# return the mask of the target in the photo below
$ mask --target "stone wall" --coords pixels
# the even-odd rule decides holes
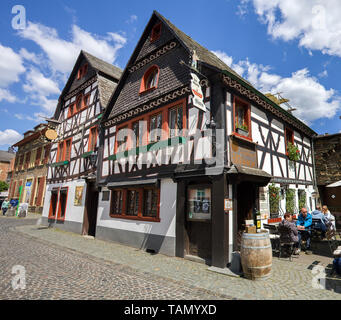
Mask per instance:
[[[337,181],[341,180],[341,134],[335,134],[331,135],[318,136],[314,141],[315,162],[317,185],[321,186],[330,184]]]

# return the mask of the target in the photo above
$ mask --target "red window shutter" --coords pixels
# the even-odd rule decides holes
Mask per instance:
[[[40,164],[41,157],[42,151],[42,147],[39,147],[37,150],[35,164],[36,166]]]
[[[28,151],[25,156],[25,169],[27,169],[30,161],[31,153],[32,152]]]
[[[38,195],[36,203],[36,206],[42,206],[42,202],[44,191],[45,183],[45,179],[47,178],[43,177],[41,178],[39,178],[38,187],[38,191],[37,189]]]
[[[34,195],[37,182],[37,178],[35,178],[32,186],[31,193],[30,206],[33,206],[34,204]]]

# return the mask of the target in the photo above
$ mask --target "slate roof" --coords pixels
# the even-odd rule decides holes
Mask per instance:
[[[82,52],[92,66],[94,68],[118,80],[120,79],[122,72],[123,71],[119,68],[96,57],[83,50],[80,52]]]
[[[160,19],[164,21],[164,22],[175,34],[180,41],[191,51],[195,50],[198,57],[200,61],[204,63],[214,67],[220,70],[226,70],[233,74],[245,82],[247,82],[251,85],[248,81],[243,78],[236,72],[227,65],[212,52],[198,43],[189,36],[179,29],[166,18],[156,11],[154,11],[155,15]]]
[[[10,153],[6,151],[0,150],[0,162],[10,162],[15,156],[15,154],[14,153]]]

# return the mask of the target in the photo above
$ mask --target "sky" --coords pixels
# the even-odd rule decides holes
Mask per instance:
[[[154,9],[158,11],[184,32],[215,54],[263,93],[279,93],[289,99],[290,106],[297,109],[292,113],[303,121],[319,134],[341,132],[341,83],[340,79],[341,59],[341,1],[337,0],[194,0],[182,1],[127,0],[123,1],[105,0],[50,0],[18,1],[1,0],[0,8],[0,150],[4,150],[21,139],[24,133],[53,115],[60,95],[81,49],[124,69]]]

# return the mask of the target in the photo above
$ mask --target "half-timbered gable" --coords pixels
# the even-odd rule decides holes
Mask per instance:
[[[280,217],[286,209],[296,213],[303,205],[313,209],[312,196],[314,189],[314,177],[312,149],[312,138],[315,132],[302,122],[259,91],[230,68],[214,54],[193,40],[160,14],[154,11],[124,71],[101,122],[100,163],[97,173],[97,180],[101,188],[98,215],[97,236],[139,247],[182,257],[193,256],[203,259],[215,266],[224,267],[230,261],[232,251],[238,250],[238,236],[245,225],[245,220],[254,220],[259,229],[263,222],[270,222],[273,216]],[[278,188],[281,196],[275,210],[270,197],[270,188]],[[293,161],[288,159],[297,148]]]
[[[85,202],[93,196],[95,201],[95,195],[88,192],[97,192],[94,186],[94,174],[97,164],[97,153],[99,146],[98,124],[104,112],[110,97],[117,85],[121,73],[120,69],[93,56],[86,52],[81,51],[59,100],[53,119],[57,137],[52,143],[47,181],[47,191],[49,196],[45,202],[44,216],[51,221],[63,222],[63,227],[87,234],[90,229],[90,215],[96,215],[97,208],[91,212],[85,209]]]

